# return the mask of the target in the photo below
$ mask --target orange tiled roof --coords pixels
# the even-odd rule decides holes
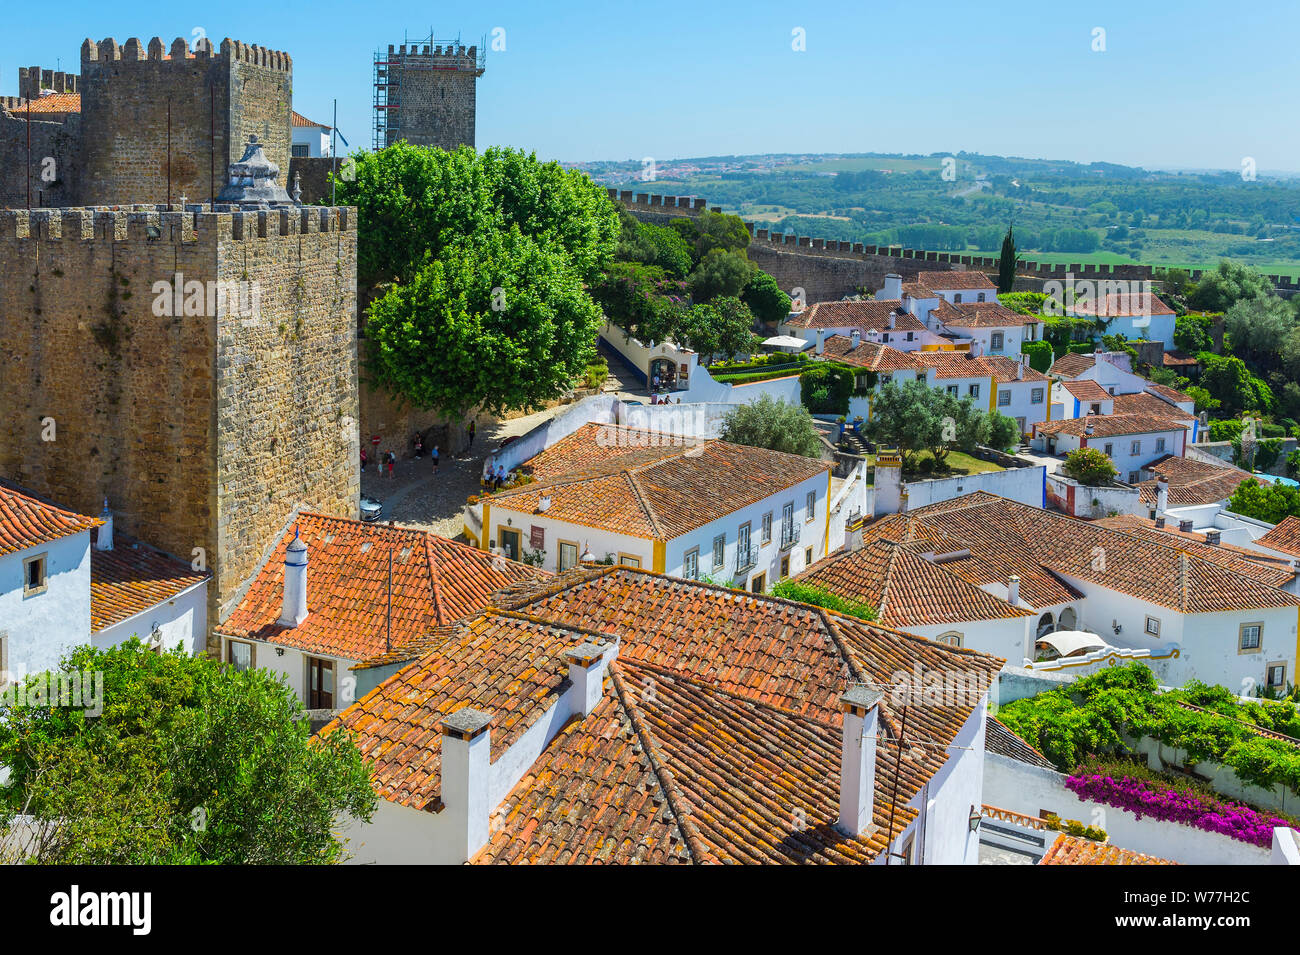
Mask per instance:
[[[1153,382],[1149,382],[1146,386],[1147,391],[1160,397],[1170,402],[1192,402],[1194,399],[1182,392],[1169,386]]]
[[[1195,416],[1153,394],[1144,392],[1140,393],[1114,395],[1114,414],[1141,414],[1156,417],[1163,416],[1181,422],[1192,422]]]
[[[918,273],[916,281],[929,289],[942,291],[989,290],[996,290],[996,286],[985,273],[978,271],[922,271]]]
[[[291,111],[291,124],[293,127],[306,128],[318,128],[328,130],[332,127],[312,121],[296,111]]]
[[[49,93],[38,98],[25,101],[22,106],[10,110],[11,115],[18,116],[26,115],[29,110],[33,116],[40,114],[62,114],[81,113],[81,97],[79,93]]]
[[[1039,865],[1176,865],[1172,861],[1112,845],[1093,841],[1061,833],[1040,861]]]
[[[829,473],[830,465],[817,459],[714,440],[687,447],[678,445],[657,448],[651,460],[642,462],[625,448],[644,448],[655,434],[609,425],[588,424],[530,461],[535,482],[491,496],[490,506],[527,514],[538,513],[542,497],[551,498],[546,516],[574,524],[659,540],[669,540],[822,473]],[[597,460],[608,452],[610,461],[603,468]],[[562,473],[565,465],[579,468],[574,474]]]
[[[1157,477],[1164,477],[1168,483],[1168,506],[1189,506],[1219,502],[1229,498],[1241,482],[1253,476],[1248,472],[1226,464],[1218,465],[1189,458],[1169,455],[1146,467]],[[1141,504],[1148,507],[1157,506],[1157,482],[1154,478],[1139,483]]]
[[[1178,367],[1193,366],[1199,364],[1195,357],[1179,350],[1170,350],[1164,352],[1162,358],[1162,364],[1167,367]]]
[[[1300,605],[1300,597],[1198,555],[1176,540],[1164,541],[1121,531],[1002,498],[982,491],[955,500],[927,506],[901,515],[966,546],[979,564],[997,568],[1003,581],[1010,560],[1031,561],[1054,576],[1080,579],[1184,613],[1204,613]],[[1022,573],[1021,596],[1036,606],[1042,606],[1030,594],[1037,584]],[[964,577],[972,572],[966,559],[943,564]],[[1106,555],[1105,563],[1096,562],[1093,555],[1099,546]]]
[[[1141,413],[1119,413],[1117,405],[1115,414],[1088,415],[1077,418],[1035,423],[1035,431],[1040,434],[1064,434],[1094,438],[1121,437],[1131,435],[1187,430],[1188,426],[1183,420],[1163,414]],[[1178,409],[1174,408],[1173,412],[1178,415]],[[1091,426],[1092,434],[1086,433]]]
[[[1203,533],[1179,531],[1177,524],[1166,523],[1164,527],[1157,527],[1151,519],[1128,514],[1094,520],[1093,523],[1150,540],[1179,547],[1192,554],[1270,586],[1283,587],[1294,579],[1295,573],[1288,561],[1270,556],[1261,552],[1222,543],[1216,545],[1208,544]]]
[[[15,489],[0,485],[0,556],[23,550],[88,530],[102,523],[100,519],[86,516],[52,505]]]
[[[1075,315],[1108,317],[1125,316],[1174,314],[1173,310],[1154,294],[1147,292],[1136,292],[1132,293],[1113,293],[1078,302],[1066,307],[1067,312]]]
[[[1082,402],[1095,402],[1110,401],[1115,397],[1110,394],[1095,381],[1091,379],[1082,379],[1082,380],[1062,382],[1063,386],[1069,393]]]
[[[805,605],[621,567],[583,567],[556,577],[515,584],[496,596],[502,611],[488,610],[449,629],[448,637],[344,712],[324,733],[349,727],[376,764],[375,786],[387,798],[424,809],[438,809],[436,723],[466,705],[506,715],[493,725],[492,755],[538,720],[568,676],[562,650],[578,640],[618,639],[605,697],[590,717],[571,721],[527,771],[500,809],[490,840],[475,862],[519,861],[866,862],[886,847],[883,833],[851,840],[836,831],[840,737],[839,696],[852,684],[889,682],[895,673],[935,670],[968,674],[987,686],[1003,662],[986,654],[954,648]],[[896,833],[916,816],[906,805],[947,761],[946,748],[980,703],[973,699],[909,708],[905,735],[889,694],[879,705],[882,734],[877,753],[875,821],[887,825],[889,801],[897,788]],[[802,817],[807,825],[792,831],[791,820]]]
[[[795,578],[851,599],[865,602],[876,609],[883,625],[898,628],[1011,618],[1030,615],[1030,611],[1016,607],[990,594],[901,544],[879,538],[859,550],[842,552],[815,564]]]
[[[854,347],[849,336],[833,335],[823,341],[823,354],[843,363],[880,372],[891,372],[903,370],[917,370],[921,366],[910,357],[912,353],[904,352],[885,345],[860,339],[858,346]]]
[[[356,660],[385,652],[390,551],[392,555],[392,642],[395,647],[424,636],[437,625],[449,623],[486,606],[491,593],[521,579],[546,575],[543,571],[422,531],[373,524],[303,512],[253,579],[246,594],[230,617],[215,629],[224,636],[261,640]],[[296,530],[308,548],[308,618],[296,629],[277,624],[282,608],[285,552]]]
[[[880,331],[922,331],[927,328],[921,321],[907,311],[899,300],[860,300],[850,301],[818,302],[811,305],[790,322],[793,326],[807,328],[856,327],[864,332],[869,329]],[[889,324],[892,315],[894,324],[892,329]]]
[[[91,547],[91,630],[97,632],[173,598],[210,577],[210,573],[195,571],[190,565],[119,532],[115,532],[112,551],[102,551]],[[96,530],[91,537],[99,536]]]
[[[986,751],[1011,758],[1037,767],[1055,770],[1055,766],[1037,749],[1031,745],[991,714],[986,722]]]
[[[1257,540],[1260,545],[1285,553],[1300,557],[1300,518],[1289,516]]]
[[[1017,327],[1042,321],[1037,317],[1016,312],[997,302],[964,302],[951,305],[951,312],[945,310],[942,320],[946,325],[957,327],[996,328]]]
[[[971,356],[967,351],[925,351],[913,353],[913,358],[917,363],[935,371],[935,379],[992,377],[994,373],[991,367],[982,362],[980,358]]]
[[[1095,354],[1090,354],[1067,352],[1055,360],[1049,370],[1049,374],[1065,378],[1074,378],[1093,367],[1096,361]]]

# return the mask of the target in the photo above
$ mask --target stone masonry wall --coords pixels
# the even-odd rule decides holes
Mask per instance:
[[[107,496],[121,528],[189,561],[201,551],[213,575],[208,618],[214,623],[296,506],[355,518],[358,494],[355,324],[356,210],[317,208],[253,213],[178,212],[139,207],[130,212],[78,209],[0,212],[0,269],[13,280],[0,283],[0,473],[79,512],[97,514]],[[210,307],[208,283],[247,283],[242,302]],[[183,298],[179,316],[171,290],[180,272]],[[190,282],[203,283],[196,299]]]
[[[30,125],[30,164],[28,145],[28,122],[21,112],[10,115],[0,110],[0,208],[27,208],[29,181],[31,207],[72,205],[75,201],[78,179],[81,122],[78,114],[69,115],[65,122],[38,121],[34,117]],[[54,181],[46,181],[44,174],[47,169],[53,173]],[[52,168],[46,161],[47,157],[54,160]]]
[[[435,146],[450,150],[460,145],[475,146],[476,82],[482,71],[478,66],[477,47],[449,46],[388,48],[387,73],[389,85],[388,100],[398,107],[389,111],[387,143],[404,140],[414,145]]]
[[[191,54],[184,39],[174,39],[168,52],[156,36],[146,46],[134,37],[119,47],[114,39],[83,42],[81,57],[82,147],[80,159],[82,171],[78,203],[96,205],[167,202],[170,177],[171,200],[208,201],[224,185],[228,164],[240,160],[250,134],[259,138],[269,159],[287,173],[289,157],[292,67],[289,55],[226,39],[217,52],[204,42]]]

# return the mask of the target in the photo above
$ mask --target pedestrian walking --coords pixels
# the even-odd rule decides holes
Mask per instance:
[[[438,475],[438,471],[440,460],[439,449],[437,445],[434,445],[431,451],[432,467],[432,471],[434,476]]]
[[[389,450],[386,458],[387,478],[392,479],[394,475],[394,469],[396,457],[393,451]]]
[[[471,450],[476,431],[476,424],[474,420],[471,420],[467,426],[466,430],[467,440],[466,451]]]

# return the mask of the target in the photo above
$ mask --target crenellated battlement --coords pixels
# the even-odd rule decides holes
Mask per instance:
[[[310,206],[264,210],[240,210],[218,204],[215,212],[209,205],[185,206],[137,205],[126,208],[93,207],[21,210],[0,210],[0,240],[59,241],[164,242],[241,241],[333,232],[352,232],[356,230],[356,210],[352,207]]]
[[[146,45],[134,37],[119,45],[116,39],[110,37],[98,42],[88,38],[84,40],[81,49],[82,70],[101,68],[109,61],[116,65],[139,62],[166,62],[181,65],[189,61],[203,61],[210,60],[247,63],[274,71],[288,73],[292,71],[292,59],[288,53],[227,38],[223,40],[218,51],[214,53],[211,41],[206,38],[199,39],[191,50],[186,40],[179,37],[173,40],[168,50],[156,35]]]
[[[997,273],[998,257],[910,249],[900,246],[884,247],[860,243],[781,233],[758,227],[756,223],[746,222],[751,238],[751,252],[757,249],[789,254],[856,260],[913,275],[918,271],[940,270],[975,270]],[[1076,279],[1153,280],[1155,267],[1145,264],[1089,264],[1043,263],[1022,259],[1017,264],[1017,276],[1042,281],[1064,281],[1068,273]],[[696,215],[710,208],[704,199],[696,197],[678,197],[607,188],[609,199],[622,203],[629,211],[660,215]],[[1279,292],[1300,292],[1300,283],[1284,276],[1268,275],[1270,281]],[[1205,274],[1201,268],[1189,271],[1193,281]]]

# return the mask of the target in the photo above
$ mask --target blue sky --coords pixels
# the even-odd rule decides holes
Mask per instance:
[[[770,152],[970,152],[1124,163],[1151,167],[1240,169],[1243,157],[1254,157],[1259,170],[1300,170],[1300,129],[1292,120],[1300,4],[1267,0],[1233,4],[1139,0],[1088,2],[904,2],[818,0],[814,3],[656,0],[629,4],[574,0],[561,4],[468,2],[354,2],[285,0],[259,16],[246,3],[64,0],[58,4],[10,4],[0,40],[0,93],[16,94],[18,66],[35,64],[75,71],[82,38],[195,37],[195,30],[286,50],[295,58],[294,108],[326,124],[337,96],[340,128],[354,146],[371,142],[371,55],[383,45],[429,34],[470,43],[503,28],[505,49],[488,53],[487,72],[479,82],[478,147],[501,144],[533,149],[546,160],[657,159]],[[1092,51],[1094,28],[1105,29],[1105,52]],[[794,29],[804,30],[806,50],[791,49]]]

